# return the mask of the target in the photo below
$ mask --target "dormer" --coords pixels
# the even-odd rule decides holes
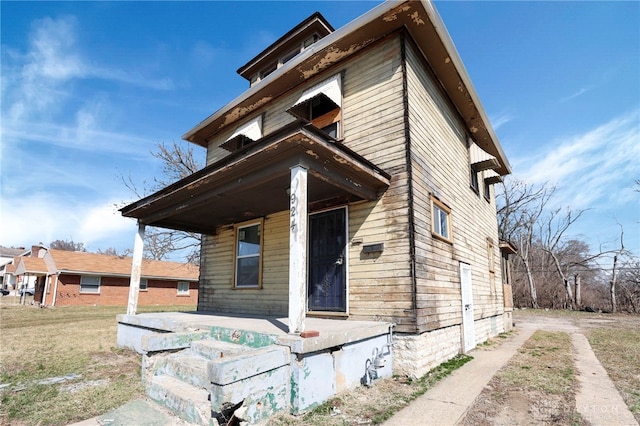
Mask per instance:
[[[256,84],[297,55],[307,49],[322,38],[332,33],[335,30],[319,12],[316,12],[299,24],[244,65],[237,70],[237,73],[249,81],[251,86]]]

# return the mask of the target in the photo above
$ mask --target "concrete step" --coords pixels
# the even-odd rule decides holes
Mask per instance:
[[[199,340],[191,343],[191,351],[195,354],[207,359],[214,360],[235,355],[244,351],[247,350],[247,347],[232,343],[221,341],[207,339],[205,340]]]
[[[194,355],[188,350],[172,355],[166,359],[162,366],[159,366],[154,375],[168,375],[181,380],[196,387],[207,390],[210,388],[210,380],[208,377],[208,367],[207,369],[208,360],[200,356]]]
[[[176,378],[165,375],[159,375],[151,378],[147,385],[147,394],[150,398],[173,412],[185,421],[199,425],[208,426],[215,423],[215,419],[212,418],[211,407],[209,400],[209,393],[205,390],[188,384]]]

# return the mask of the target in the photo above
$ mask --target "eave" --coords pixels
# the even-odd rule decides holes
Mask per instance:
[[[318,203],[328,200],[340,200],[347,202],[362,200],[375,200],[389,185],[390,176],[366,160],[335,141],[318,129],[302,121],[295,121],[278,131],[143,199],[121,209],[123,216],[137,218],[141,224],[213,235],[218,227],[268,215],[289,209],[290,169],[297,165],[307,168],[309,175],[309,188],[308,199],[310,203]]]
[[[478,145],[498,160],[500,165],[494,170],[501,175],[509,174],[511,170],[509,163],[476,92],[470,78],[440,17],[431,1],[421,0],[401,2],[387,1],[348,24],[325,37],[197,125],[182,137],[187,140],[207,148],[208,141],[223,129],[252,113],[316,75],[399,29],[404,27],[416,43],[418,49],[430,67]]]

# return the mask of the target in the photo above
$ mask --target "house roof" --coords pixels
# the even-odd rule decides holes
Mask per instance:
[[[65,273],[77,273],[91,275],[116,276],[131,276],[132,257],[120,257],[93,253],[69,251],[50,249],[49,252],[55,264],[57,272]],[[195,265],[173,262],[159,261],[143,259],[141,270],[141,278],[174,279],[188,281],[197,281],[199,276],[199,269]]]
[[[419,50],[462,118],[469,132],[481,148],[496,158],[500,164],[496,171],[501,175],[509,174],[511,170],[508,161],[454,44],[431,0],[402,2],[387,1],[320,40],[187,132],[182,138],[205,147],[210,139],[222,130],[251,114],[274,99],[296,88],[314,76],[399,29],[404,28],[415,42]]]
[[[30,250],[23,248],[13,248],[1,247],[0,245],[0,257],[8,257],[12,258],[16,256],[20,256],[25,254],[29,252]]]
[[[42,275],[46,275],[50,273],[44,260],[44,259],[37,257],[29,257],[21,256],[16,267],[15,275],[29,274]]]

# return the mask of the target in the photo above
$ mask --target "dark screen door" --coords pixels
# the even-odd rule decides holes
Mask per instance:
[[[345,269],[346,265],[345,258],[346,236],[346,209],[342,208],[311,215],[309,219],[309,269],[308,292],[308,311],[329,311],[346,312],[346,276]]]

